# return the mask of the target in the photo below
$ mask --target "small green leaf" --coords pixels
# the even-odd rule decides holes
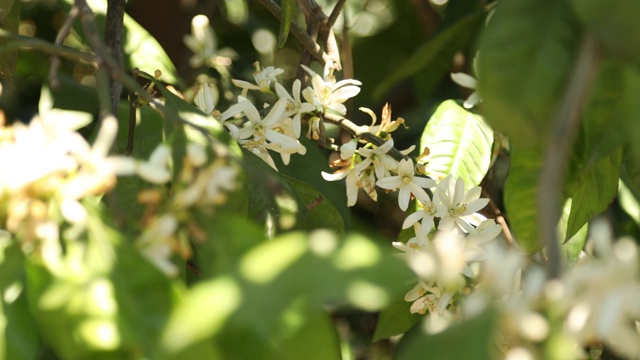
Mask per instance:
[[[296,3],[296,0],[281,0],[281,12],[280,25],[278,37],[277,47],[282,48],[286,42],[289,32]]]
[[[450,69],[451,59],[454,53],[460,50],[472,39],[476,29],[482,22],[485,13],[477,12],[464,18],[440,32],[420,47],[406,60],[402,63],[396,66],[396,70],[389,75],[377,86],[373,92],[373,98],[379,100],[395,85],[402,80],[409,78],[426,68],[431,67],[437,67],[438,73],[430,69],[430,73],[435,77],[437,75],[441,76]]]
[[[478,65],[478,89],[483,99],[482,108],[486,120],[494,130],[508,136],[513,144],[518,144],[522,147],[544,142],[547,135],[549,125],[565,87],[566,81],[573,66],[577,47],[581,34],[566,1],[544,0],[499,1],[493,17],[482,34],[480,42]]]
[[[402,299],[393,302],[380,313],[373,338],[373,342],[389,338],[389,337],[405,333],[421,320],[425,316],[410,313],[411,302],[408,302]]]
[[[445,178],[450,173],[463,179],[467,188],[478,186],[484,177],[490,165],[493,139],[493,133],[490,127],[486,124],[481,116],[469,112],[452,100],[448,100],[441,104],[428,122],[422,135],[420,143],[421,149],[429,147],[431,159],[426,166],[427,175],[435,179]]]

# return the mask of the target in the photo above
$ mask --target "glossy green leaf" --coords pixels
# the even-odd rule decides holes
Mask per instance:
[[[442,332],[434,335],[426,334],[422,326],[415,327],[412,331],[406,334],[399,343],[394,359],[402,360],[407,359],[422,359],[427,353],[429,359],[437,360],[460,359],[489,360],[493,358],[495,342],[493,329],[496,321],[494,311],[487,311],[473,318],[454,324]]]
[[[373,338],[373,342],[388,338],[392,336],[403,334],[410,330],[413,326],[419,322],[425,316],[410,313],[411,302],[408,302],[402,299],[398,299],[382,310],[379,316]]]
[[[616,197],[618,190],[618,183],[620,176],[620,172],[622,157],[622,151],[618,150],[601,159],[594,164],[580,170],[578,174],[574,174],[574,179],[573,183],[569,185],[569,192],[568,197],[572,199],[571,206],[571,212],[567,222],[567,228],[565,237],[563,239],[567,240],[576,234],[590,219],[606,210]]]
[[[636,14],[640,13],[640,3],[635,1],[615,0],[572,0],[570,2],[576,14],[585,25],[587,29],[595,34],[605,45],[610,52],[619,57],[637,62],[640,61],[640,24],[637,20]]]
[[[296,5],[296,0],[281,0],[281,10],[280,27],[279,29],[277,46],[279,49],[283,47],[287,39],[289,32],[292,20],[293,15]]]
[[[482,109],[486,120],[494,130],[508,136],[513,144],[517,144],[522,147],[540,143],[547,135],[550,120],[553,116],[571,70],[580,36],[579,29],[566,1],[544,0],[499,1],[493,15],[482,35],[480,42],[478,64],[478,85],[480,94],[483,100]]]
[[[428,146],[430,153],[430,160],[426,166],[426,174],[435,179],[445,178],[450,173],[463,179],[467,188],[478,186],[484,177],[490,165],[493,140],[493,133],[491,129],[484,121],[481,116],[468,112],[454,101],[448,100],[440,105],[428,122],[422,135],[420,143],[421,150]]]
[[[429,68],[431,72],[434,68],[440,69],[439,74],[432,72],[432,76],[442,75],[450,69],[450,62],[452,57],[455,52],[460,50],[472,39],[476,29],[482,22],[484,15],[482,12],[477,12],[464,18],[448,27],[440,32],[420,47],[407,59],[402,63],[396,65],[394,71],[385,77],[383,81],[377,86],[373,92],[373,98],[379,100],[395,85],[399,82],[413,76],[424,69]]]

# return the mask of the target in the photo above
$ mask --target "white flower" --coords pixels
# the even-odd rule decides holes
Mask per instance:
[[[418,200],[422,207],[422,209],[415,212],[406,217],[401,228],[406,229],[418,222],[421,224],[420,230],[422,235],[426,236],[430,232],[433,225],[435,217],[441,217],[446,213],[446,209],[441,205],[439,204],[438,193],[435,193],[433,202],[429,197],[421,200]]]
[[[615,352],[627,358],[640,358],[640,337],[636,323],[640,318],[640,263],[638,256],[638,249],[633,240],[623,238],[610,245],[610,239],[599,239],[600,258],[585,258],[570,272],[563,278],[568,292],[563,299],[571,305],[566,320],[567,329],[583,345],[598,341],[602,341]]]
[[[475,213],[487,205],[490,200],[483,198],[479,198],[481,194],[481,187],[472,187],[469,191],[465,191],[464,179],[458,178],[456,182],[452,182],[452,176],[450,173],[446,178],[441,181],[436,189],[440,202],[448,210],[442,217],[438,228],[444,230],[453,228],[457,225],[460,229],[465,230],[467,225],[477,225],[485,218],[481,215]]]
[[[171,260],[172,252],[172,245],[173,237],[178,226],[178,222],[174,215],[170,214],[164,214],[155,220],[145,231],[136,243],[141,253],[152,263],[168,276],[172,277],[178,275],[178,268]]]
[[[461,86],[469,89],[476,90],[477,86],[477,80],[473,77],[467,74],[463,73],[451,73],[452,80]],[[464,108],[468,109],[472,108],[480,102],[480,97],[477,91],[473,91],[469,96],[463,103]]]
[[[194,54],[189,60],[190,67],[197,68],[206,65],[215,67],[219,72],[226,73],[226,69],[231,63],[232,58],[238,54],[227,48],[217,50],[217,43],[216,38],[207,16],[199,14],[192,19],[191,26],[191,34],[184,35],[183,40],[185,44]]]
[[[213,95],[218,93],[214,88],[214,84],[204,83],[200,85],[200,86],[194,98],[194,102],[203,113],[210,115],[215,108],[215,104],[217,100],[215,95]]]
[[[380,146],[375,148],[362,148],[358,150],[359,154],[365,158],[363,161],[368,165],[373,165],[376,176],[379,179],[391,176],[392,171],[397,171],[398,166],[398,162],[386,154],[392,149],[394,145],[393,139],[390,139]]]
[[[408,208],[412,193],[420,202],[425,201],[429,197],[423,188],[430,188],[435,187],[436,183],[434,180],[427,178],[415,176],[413,161],[410,159],[404,159],[398,163],[398,175],[386,177],[378,180],[376,185],[384,189],[391,190],[399,190],[398,200],[400,209],[404,211]]]
[[[347,79],[336,82],[335,78],[332,74],[332,70],[325,69],[325,75],[324,79],[307,67],[303,66],[304,69],[312,75],[311,82],[312,86],[303,90],[302,94],[307,102],[313,104],[318,111],[325,112],[332,112],[341,115],[346,115],[346,107],[342,104],[347,100],[355,96],[360,92],[360,88],[361,82],[353,79]]]
[[[296,79],[293,84],[292,89],[292,95],[289,94],[283,86],[276,82],[275,87],[276,92],[279,97],[287,99],[287,105],[285,109],[285,116],[289,117],[293,115],[292,129],[296,138],[300,138],[301,128],[301,114],[309,113],[315,110],[315,107],[311,104],[307,102],[302,102],[300,97],[301,91],[301,84],[300,80]]]
[[[167,182],[171,179],[171,173],[168,168],[168,164],[171,158],[171,150],[167,145],[160,143],[152,153],[148,161],[139,161],[136,165],[136,172],[142,179],[155,184],[163,184]]]
[[[347,206],[353,206],[357,201],[359,185],[359,180],[363,170],[366,168],[359,163],[355,165],[353,161],[349,160],[342,162],[345,166],[333,173],[333,174],[322,172],[322,177],[327,181],[335,181],[346,178]]]
[[[243,89],[242,96],[246,96],[247,92],[250,90],[258,90],[262,92],[269,93],[271,92],[271,83],[277,82],[277,76],[281,75],[285,70],[271,66],[261,69],[259,62],[255,62],[254,66],[256,69],[253,74],[255,82],[255,84],[246,81],[240,80],[232,79],[232,83],[236,86]]]

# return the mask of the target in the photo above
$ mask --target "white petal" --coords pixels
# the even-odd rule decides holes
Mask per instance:
[[[451,79],[455,82],[461,86],[471,89],[476,89],[477,84],[477,80],[473,77],[467,74],[458,72],[459,73],[452,73],[451,75]]]

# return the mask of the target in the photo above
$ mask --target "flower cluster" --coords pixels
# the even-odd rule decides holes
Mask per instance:
[[[465,192],[463,180],[459,179],[454,182],[450,174],[435,187],[433,199],[428,196],[417,197],[421,205],[421,209],[409,215],[404,221],[403,228],[407,229],[413,226],[415,235],[405,243],[394,241],[393,246],[403,251],[410,266],[420,278],[418,284],[406,294],[405,301],[413,302],[410,312],[424,314],[429,311],[435,328],[439,328],[459,312],[459,308],[453,305],[456,296],[464,291],[468,291],[468,285],[475,276],[470,265],[483,260],[485,244],[496,238],[501,231],[501,227],[491,219],[487,219],[476,213],[487,204],[488,200],[479,198],[480,190],[477,186]],[[432,233],[432,227],[436,227],[437,231]]]
[[[271,66],[263,68],[256,61],[255,66],[256,70],[253,75],[255,83],[233,79],[232,83],[243,90],[237,102],[222,113],[214,111],[211,91],[205,86],[201,87],[195,97],[196,104],[204,113],[211,114],[227,128],[232,136],[242,146],[261,158],[273,168],[277,169],[270,152],[279,153],[284,164],[288,164],[292,154],[306,154],[306,149],[298,140],[301,134],[301,125],[303,116],[314,119],[328,111],[343,116],[346,112],[343,102],[358,94],[360,82],[353,80],[336,81],[333,75],[333,69],[329,64],[325,69],[324,78],[307,68],[311,75],[312,86],[302,89],[300,80],[295,80],[290,94],[277,78],[285,71]],[[256,90],[275,97],[274,102],[261,111],[247,98],[248,91]],[[314,127],[310,122],[309,136],[318,139],[319,128]]]

